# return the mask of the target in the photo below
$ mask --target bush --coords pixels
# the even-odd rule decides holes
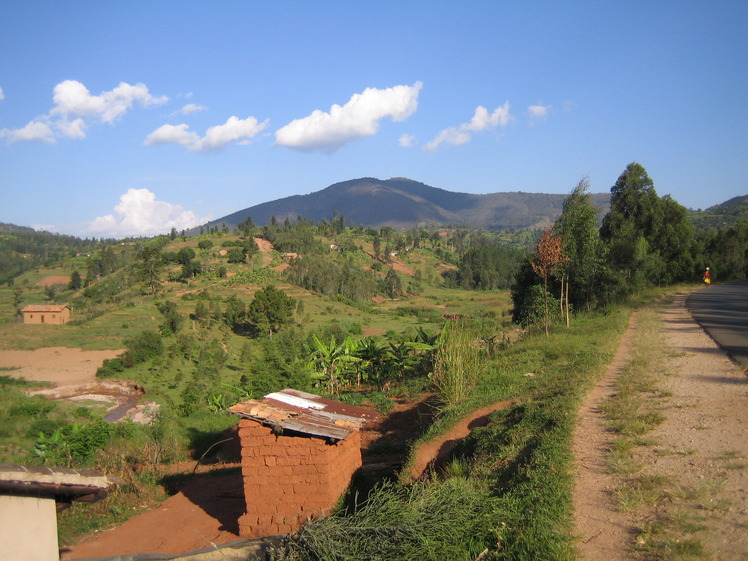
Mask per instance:
[[[143,331],[134,337],[124,340],[127,351],[122,355],[121,359],[123,366],[130,367],[142,363],[152,358],[160,355],[163,351],[163,341],[158,333],[150,331]]]
[[[96,377],[103,378],[116,377],[125,370],[125,366],[120,358],[115,358],[111,359],[105,359],[102,364],[103,365],[96,370]]]

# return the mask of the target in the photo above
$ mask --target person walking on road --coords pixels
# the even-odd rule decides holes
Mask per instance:
[[[706,266],[706,270],[703,276],[703,280],[706,286],[709,286],[711,283],[711,275],[710,268]]]

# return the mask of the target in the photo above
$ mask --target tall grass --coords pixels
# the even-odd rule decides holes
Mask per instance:
[[[438,484],[419,483],[406,488],[390,483],[383,484],[354,512],[349,515],[344,512],[307,524],[295,537],[270,553],[269,557],[273,561],[312,559],[320,561],[420,561],[433,560],[456,561],[474,559],[484,550],[484,542],[490,539],[492,532],[486,516],[490,510],[490,502],[484,491],[473,482],[458,477]]]
[[[454,321],[446,324],[443,330],[439,347],[436,353],[432,381],[441,399],[446,407],[452,407],[466,399],[477,383],[485,369],[485,363],[482,359],[477,344],[477,333],[470,323],[463,321]]]

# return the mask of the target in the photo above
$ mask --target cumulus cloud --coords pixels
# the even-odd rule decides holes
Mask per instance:
[[[530,119],[533,122],[541,120],[546,119],[552,106],[548,105],[547,106],[539,105],[532,105],[528,107],[527,113]]]
[[[385,89],[367,88],[362,93],[353,95],[345,105],[333,105],[328,113],[317,109],[309,116],[295,120],[275,132],[276,144],[304,151],[313,151],[317,150],[332,153],[347,143],[377,133],[379,126],[379,121],[387,117],[396,122],[405,120],[416,111],[422,83],[417,82],[411,86],[400,85]]]
[[[210,127],[202,138],[195,132],[190,130],[187,124],[172,125],[168,124],[161,126],[146,137],[143,145],[154,145],[174,143],[181,145],[192,151],[213,151],[221,149],[233,142],[246,143],[265,129],[268,125],[268,120],[260,124],[253,116],[243,120],[233,115],[224,124]]]
[[[0,87],[0,101],[4,100],[5,96],[2,87]]]
[[[38,140],[54,141],[58,137],[77,139],[85,138],[87,129],[91,125],[104,123],[113,124],[123,116],[136,103],[143,107],[161,104],[168,100],[167,96],[154,97],[143,83],[133,85],[123,82],[113,89],[94,96],[80,81],[66,80],[54,86],[53,95],[54,105],[49,113],[33,120],[22,129],[2,129],[0,135],[12,142]]]
[[[432,140],[426,144],[425,149],[430,151],[435,149],[440,145],[445,143],[455,146],[461,145],[470,141],[474,133],[483,131],[494,128],[506,126],[512,118],[510,112],[510,105],[508,101],[501,106],[497,108],[490,114],[484,106],[478,106],[471,120],[456,127],[451,127],[443,130]]]
[[[156,195],[148,189],[138,189],[132,188],[120,197],[119,203],[115,206],[113,214],[98,217],[91,223],[85,227],[84,235],[118,238],[132,236],[150,236],[167,233],[173,228],[179,231],[194,227],[209,220],[209,218],[199,218],[191,211],[184,210],[181,206],[162,201],[156,200]]]
[[[415,136],[408,134],[404,134],[399,138],[398,143],[400,147],[411,147],[415,145]]]

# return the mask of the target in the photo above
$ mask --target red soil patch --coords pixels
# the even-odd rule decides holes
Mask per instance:
[[[67,275],[52,275],[46,277],[35,284],[35,286],[51,286],[61,284],[67,285],[70,281],[71,277]]]
[[[431,468],[437,468],[441,466],[458,442],[468,436],[474,428],[488,425],[490,413],[513,405],[515,401],[502,401],[475,411],[470,415],[460,420],[449,432],[434,440],[423,444],[417,449],[414,460],[409,470],[404,476],[404,481],[414,481],[426,475]]]
[[[373,336],[385,333],[385,329],[369,328],[363,328],[362,333],[365,336]]]
[[[61,549],[61,560],[103,557],[142,553],[175,555],[223,544],[239,539],[238,519],[245,511],[242,476],[238,469],[228,475],[207,475],[198,476],[185,485],[183,489],[156,508],[130,519],[116,529],[100,533],[89,541]]]

